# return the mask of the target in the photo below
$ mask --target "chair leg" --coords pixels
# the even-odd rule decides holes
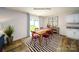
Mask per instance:
[[[50,34],[49,39],[49,43],[52,39],[52,36]]]
[[[45,41],[47,47],[48,44],[48,38],[44,38],[47,39]]]
[[[47,45],[47,38],[46,40],[46,47]]]
[[[47,47],[48,43],[48,39],[50,38],[44,38],[44,43]]]
[[[35,48],[36,44],[34,41],[34,46]]]
[[[36,41],[32,39],[30,43],[30,45],[35,46],[35,43]]]
[[[52,36],[50,35],[48,38],[49,43],[52,39]]]
[[[32,41],[33,41],[31,38],[30,45],[32,45]]]
[[[33,45],[34,41],[33,39],[34,39],[32,36],[30,43],[30,45]]]
[[[35,39],[33,43],[34,45],[33,44],[34,48],[36,45],[36,41]]]

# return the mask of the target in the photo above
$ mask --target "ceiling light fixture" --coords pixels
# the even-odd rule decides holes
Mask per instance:
[[[32,8],[35,10],[51,10],[51,8]]]

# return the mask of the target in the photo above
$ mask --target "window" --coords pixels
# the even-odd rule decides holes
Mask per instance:
[[[49,17],[48,20],[48,25],[49,23],[52,27],[53,26],[57,27],[58,25],[58,16],[54,16],[56,17]]]
[[[31,17],[30,20],[30,31],[34,31],[36,29],[34,28],[39,28],[39,18],[36,16],[29,16]]]
[[[55,16],[53,19],[53,26],[57,27],[58,25],[58,16]]]

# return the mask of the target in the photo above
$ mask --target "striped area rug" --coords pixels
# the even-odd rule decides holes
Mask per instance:
[[[44,43],[42,43],[42,47],[41,48],[37,42],[35,45],[34,47],[31,43],[30,45],[31,38],[30,37],[29,41],[26,42],[27,45],[31,53],[32,52],[56,52],[59,44],[60,38],[59,40],[60,36],[57,34],[56,34],[52,36],[52,40],[51,38],[50,41],[49,40],[47,45]]]

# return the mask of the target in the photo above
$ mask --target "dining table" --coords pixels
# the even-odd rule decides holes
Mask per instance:
[[[51,28],[46,28],[38,30],[35,32],[39,34],[39,45],[42,46],[42,44],[43,34],[47,32],[47,31],[51,31]]]

